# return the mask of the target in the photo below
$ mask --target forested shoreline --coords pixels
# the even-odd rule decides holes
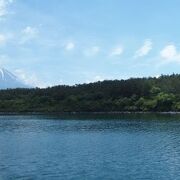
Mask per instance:
[[[171,75],[162,75],[158,78],[153,77],[145,78],[131,78],[127,80],[107,80],[100,82],[70,86],[62,85],[51,87],[43,89],[38,88],[28,89],[14,89],[0,90],[0,112],[61,112],[122,112],[176,112],[180,111],[180,74],[173,74]]]

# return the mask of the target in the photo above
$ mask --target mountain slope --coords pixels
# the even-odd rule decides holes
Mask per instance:
[[[0,89],[4,89],[11,88],[11,89],[14,88],[12,89],[17,88],[28,88],[29,86],[24,83],[19,79],[14,74],[3,68],[1,68],[0,71]]]

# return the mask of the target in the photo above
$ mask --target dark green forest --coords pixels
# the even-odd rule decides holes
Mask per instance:
[[[171,75],[162,75],[158,78],[131,78],[127,80],[106,80],[102,82],[97,82],[93,83],[76,85],[72,86],[61,85],[53,87],[42,89],[38,88],[28,89],[9,89],[0,91],[0,112],[122,112],[126,111],[133,112],[149,112],[147,111],[156,112],[180,111],[180,75],[176,74]]]

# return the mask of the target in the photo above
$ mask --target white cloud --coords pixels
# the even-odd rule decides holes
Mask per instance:
[[[23,31],[24,34],[33,36],[33,37],[37,35],[38,31],[37,28],[32,27],[28,26],[24,29],[23,29],[22,33]]]
[[[104,78],[98,75],[94,77],[93,81],[103,81],[104,79]]]
[[[65,50],[70,51],[74,49],[75,48],[75,44],[72,42],[68,42],[65,46]]]
[[[155,75],[156,78],[158,78],[162,75],[156,74],[158,75]]]
[[[32,73],[27,73],[25,70],[21,69],[16,69],[14,73],[15,73],[15,75],[27,85],[34,87],[38,87],[43,88],[48,86],[37,78],[36,74]]]
[[[173,45],[169,45],[165,47],[164,46],[164,50],[163,48],[162,51],[160,53],[161,57],[165,59],[172,59],[176,57],[177,55],[177,51],[175,46]]]
[[[86,83],[96,82],[101,81],[103,81],[107,78],[103,78],[103,77],[99,75],[95,75],[94,77],[89,80],[86,81]]]
[[[85,50],[84,53],[86,56],[93,56],[97,55],[100,51],[100,47],[98,46],[94,46],[90,48]]]
[[[120,46],[118,46],[113,49],[112,50],[110,54],[110,56],[120,56],[123,52],[123,47],[119,45]]]
[[[153,44],[151,40],[145,40],[145,41],[142,47],[139,48],[141,49],[139,49],[135,52],[135,56],[134,57],[136,58],[145,56],[149,54],[149,53],[152,49],[152,44]]]
[[[168,45],[166,46],[161,50],[160,55],[163,60],[165,60],[165,62],[180,62],[180,52],[178,52],[176,46],[174,45]]]
[[[22,37],[20,43],[22,44],[37,37],[39,33],[39,30],[35,27],[28,26],[26,27],[22,30]]]
[[[5,35],[1,34],[0,35],[0,45],[4,45],[6,43],[7,39],[7,37]]]
[[[0,0],[0,17],[2,17],[8,13],[7,9],[9,4],[13,2],[13,0]]]

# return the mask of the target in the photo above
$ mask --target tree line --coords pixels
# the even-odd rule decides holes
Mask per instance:
[[[127,80],[107,80],[100,82],[91,83],[87,84],[80,84],[72,86],[61,85],[42,89],[38,88],[26,89],[14,89],[0,90],[0,112],[121,112],[128,111],[133,112],[140,111],[145,112],[149,111],[156,112],[180,111],[180,74],[173,74],[171,75],[162,75],[157,78],[148,77],[150,78],[131,78]]]

